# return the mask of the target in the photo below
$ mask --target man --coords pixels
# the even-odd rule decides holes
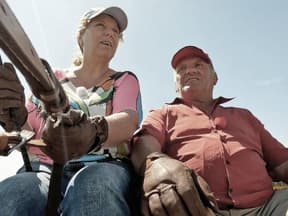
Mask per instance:
[[[198,47],[192,46],[186,46],[175,53],[171,63],[175,72],[176,92],[180,94],[175,100],[159,109],[152,110],[144,120],[141,129],[135,136],[132,145],[132,160],[135,168],[139,174],[144,176],[143,188],[144,192],[144,198],[142,209],[145,215],[207,215],[212,213],[205,212],[205,207],[210,207],[215,215],[257,215],[261,216],[270,215],[286,215],[288,204],[288,190],[273,191],[271,175],[275,179],[288,182],[288,150],[279,142],[264,128],[263,124],[246,109],[231,107],[223,107],[224,103],[232,99],[221,97],[213,99],[213,89],[217,82],[217,76],[210,57]],[[195,202],[191,200],[195,193],[195,186],[197,182],[187,171],[187,167],[205,179],[212,191],[217,202],[218,208],[204,204],[204,208],[200,205],[195,207]],[[204,212],[196,213],[200,206]]]

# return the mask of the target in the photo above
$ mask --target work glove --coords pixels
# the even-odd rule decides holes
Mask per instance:
[[[2,132],[0,135],[0,155],[3,156],[7,156],[9,151],[11,147],[10,145],[19,143],[21,141],[21,137],[16,133],[11,132],[11,133],[6,132]]]
[[[217,205],[212,193],[207,183],[198,175],[179,161],[171,158],[162,153],[155,152],[149,155],[148,154],[144,167],[144,178],[143,185],[144,195],[142,201],[142,214],[146,216],[166,216],[170,215],[185,216],[210,216],[215,215],[212,209],[217,209]]]
[[[35,133],[31,131],[25,130],[20,130],[22,131],[2,132],[0,134],[0,154],[1,156],[5,156],[9,155],[12,151],[21,147],[21,145],[27,144],[25,143],[30,140],[31,140]]]
[[[0,125],[7,131],[18,130],[26,121],[28,113],[25,104],[25,98],[24,89],[20,82],[18,78],[15,70],[12,64],[8,63],[3,63],[5,64],[0,64]]]
[[[103,116],[97,116],[88,118],[86,114],[83,111],[79,110],[70,109],[67,113],[53,114],[48,117],[43,131],[42,138],[46,146],[42,148],[44,152],[49,156],[56,162],[60,164],[65,164],[68,160],[78,158],[87,153],[91,151],[96,151],[101,148],[101,144],[102,144],[107,140],[108,132],[108,126],[107,122]]]

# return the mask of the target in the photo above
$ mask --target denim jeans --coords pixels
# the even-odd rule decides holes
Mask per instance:
[[[62,182],[62,187],[64,196],[61,204],[59,210],[63,216],[67,215],[88,216],[92,215],[99,216],[127,216],[131,215],[130,209],[128,203],[131,186],[131,166],[123,161],[113,160],[108,162],[93,162],[88,165],[72,166],[66,165],[64,171]],[[0,213],[1,216],[44,216],[47,200],[51,170],[51,166],[46,166],[37,162],[32,162],[33,172],[26,172],[24,168],[20,169],[17,174],[0,182],[0,204],[1,208]]]
[[[127,216],[131,215],[128,202],[129,193],[131,188],[131,166],[121,161],[115,160],[104,162],[95,162],[87,166],[74,166],[65,165],[64,174],[62,182],[62,188],[65,192],[64,197],[59,210],[62,216],[70,215],[68,216],[88,216],[92,215],[99,216]]]
[[[38,162],[32,162],[32,166],[33,170],[42,170],[38,171],[26,172],[23,167],[18,171],[16,175],[10,177],[0,182],[0,204],[1,208],[0,213],[1,216],[41,216],[45,215],[45,210],[47,199],[49,185],[50,175],[50,171],[51,167],[43,165]]]

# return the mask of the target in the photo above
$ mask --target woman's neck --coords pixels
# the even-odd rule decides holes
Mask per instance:
[[[76,86],[83,86],[87,88],[90,88],[94,86],[98,85],[105,79],[112,74],[113,74],[113,70],[109,68],[108,64],[88,64],[83,62],[83,64],[78,68],[74,71],[75,77],[71,79],[71,82]]]

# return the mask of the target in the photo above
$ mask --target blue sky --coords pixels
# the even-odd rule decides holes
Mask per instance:
[[[128,27],[124,34],[124,42],[120,45],[116,55],[110,66],[117,70],[131,70],[138,76],[141,87],[144,116],[149,110],[172,100],[175,96],[173,77],[170,61],[173,54],[181,47],[187,45],[196,45],[208,52],[214,64],[219,80],[214,93],[214,97],[223,96],[236,98],[227,105],[248,108],[278,140],[288,146],[288,115],[286,115],[288,108],[287,84],[288,80],[288,44],[287,40],[288,36],[287,22],[288,18],[288,2],[284,0],[269,1],[265,0],[243,0],[239,1],[223,0],[164,0],[100,0],[96,1],[88,0],[51,0],[47,1],[41,0],[7,0],[35,47],[39,55],[49,61],[52,67],[59,68],[70,67],[73,56],[77,53],[75,33],[80,17],[88,8],[105,5],[116,5],[122,7],[127,13],[129,22]],[[26,86],[26,95],[30,89]]]

